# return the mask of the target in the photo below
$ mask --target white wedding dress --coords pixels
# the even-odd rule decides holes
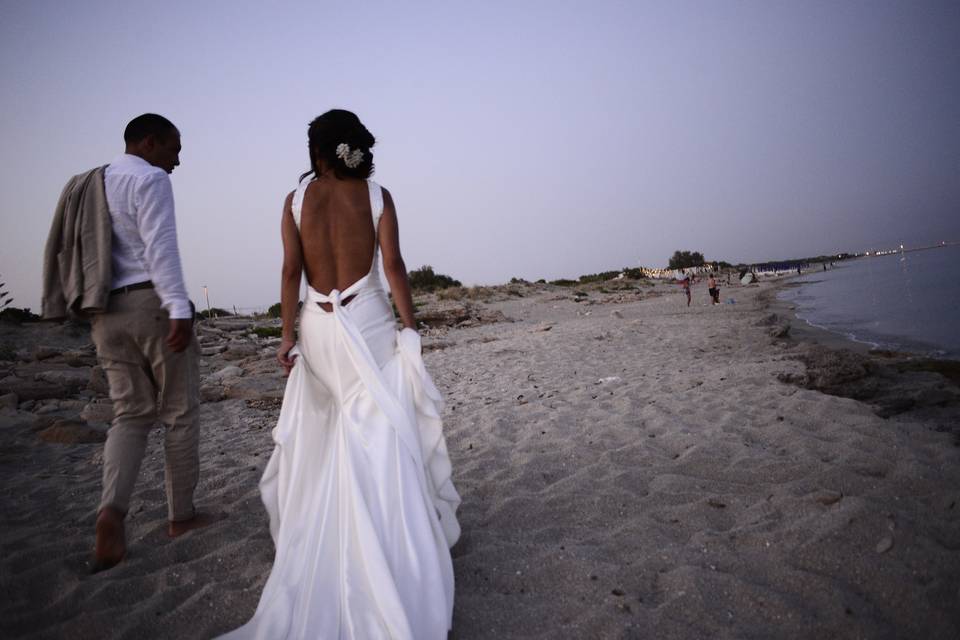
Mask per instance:
[[[421,359],[419,334],[409,329],[399,332],[379,275],[377,248],[369,273],[350,287],[324,295],[309,287],[301,314],[296,363],[288,379],[279,420],[272,434],[276,446],[259,484],[276,550],[274,564],[253,619],[225,638],[290,639],[445,639],[451,626],[454,589],[452,560],[449,550],[460,534],[456,513],[460,500],[451,480],[451,470],[440,418],[442,400]],[[375,234],[384,203],[380,186],[368,180]],[[303,180],[293,196],[293,215],[299,229],[303,195],[310,180]],[[318,303],[331,303],[332,312],[324,311]]]

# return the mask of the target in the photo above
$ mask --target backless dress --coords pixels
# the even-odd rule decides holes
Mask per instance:
[[[378,241],[369,273],[345,289],[322,294],[309,286],[302,306],[296,362],[289,377],[278,422],[271,435],[275,446],[259,486],[268,513],[276,557],[253,619],[224,637],[270,639],[445,639],[452,620],[454,581],[450,550],[460,533],[456,512],[460,499],[451,481],[451,469],[440,417],[443,402],[422,361],[419,334],[407,328],[399,333],[389,300],[380,279]],[[382,189],[375,182],[367,180],[375,238],[383,205]],[[311,178],[302,180],[293,196],[292,211],[298,230],[304,194]],[[333,310],[327,313],[319,304],[328,302]]]

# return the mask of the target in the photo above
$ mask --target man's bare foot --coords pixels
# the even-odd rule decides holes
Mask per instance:
[[[204,527],[223,519],[222,515],[203,513],[197,513],[194,517],[188,520],[180,521],[169,521],[168,536],[174,538],[184,534],[191,530]]]
[[[125,543],[125,537],[124,514],[110,507],[106,507],[99,512],[96,523],[96,538],[92,574],[109,569],[118,564],[124,558],[126,550]]]

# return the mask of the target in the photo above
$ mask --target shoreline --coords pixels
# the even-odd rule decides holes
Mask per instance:
[[[900,356],[949,363],[960,363],[960,352],[937,344],[929,343],[910,335],[891,335],[874,340],[860,339],[852,332],[837,331],[814,324],[798,316],[801,312],[797,303],[779,299],[779,293],[789,288],[799,288],[814,282],[795,282],[797,275],[790,275],[778,283],[777,290],[771,302],[771,306],[784,313],[788,313],[792,320],[792,328],[800,335],[831,348],[846,348],[861,353],[894,354]],[[874,256],[861,256],[846,261],[852,262],[876,257]],[[816,270],[802,274],[803,276],[818,275]],[[919,249],[924,251],[943,247],[939,246]]]
[[[800,359],[808,369],[806,376],[784,380],[830,394],[865,402],[873,406],[881,417],[888,418],[903,414],[923,414],[923,419],[940,419],[953,425],[942,429],[953,433],[956,444],[960,445],[960,359],[933,357],[928,354],[909,351],[884,349],[811,324],[797,316],[794,304],[777,297],[779,292],[790,286],[800,286],[788,280],[775,283],[768,291],[760,295],[769,309],[786,320],[789,331],[782,337],[796,346],[801,353]]]
[[[792,336],[833,349],[846,349],[865,355],[894,355],[922,360],[949,362],[960,362],[960,357],[948,355],[936,356],[929,353],[908,349],[890,349],[873,342],[858,340],[850,334],[846,334],[815,325],[804,319],[799,317],[797,307],[794,303],[779,298],[778,294],[785,289],[793,287],[800,287],[807,283],[797,283],[791,281],[800,276],[792,275],[774,284],[769,303],[770,308],[781,315],[790,319]],[[933,345],[929,345],[929,349],[940,349]]]
[[[861,354],[867,354],[877,349],[872,344],[856,340],[847,335],[814,325],[798,316],[796,305],[788,301],[779,298],[778,294],[787,288],[804,286],[792,281],[799,276],[792,275],[776,283],[770,292],[768,304],[771,310],[789,319],[791,336],[799,340],[806,341],[832,349],[848,349]]]

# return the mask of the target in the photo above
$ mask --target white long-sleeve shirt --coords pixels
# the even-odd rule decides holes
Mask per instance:
[[[163,306],[173,319],[185,319],[193,316],[184,282],[177,241],[173,192],[169,176],[163,169],[154,166],[138,156],[122,154],[105,169],[105,190],[112,221],[112,289],[151,280]]]

